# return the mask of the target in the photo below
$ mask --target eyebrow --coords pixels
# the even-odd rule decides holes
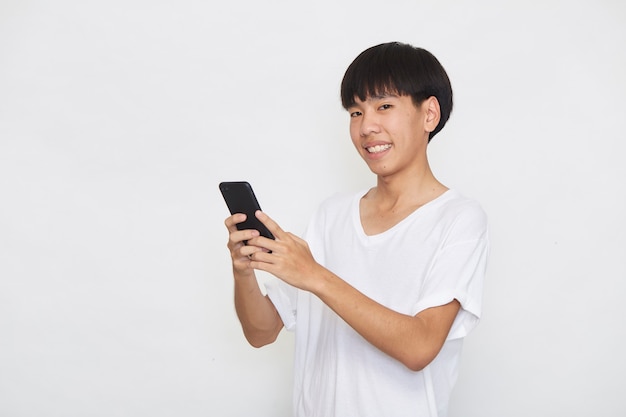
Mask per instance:
[[[364,102],[368,101],[383,100],[387,98],[399,98],[401,94],[393,93],[386,92],[384,93],[369,95],[367,96]],[[345,109],[348,109],[358,107],[359,105],[356,100],[356,98],[359,96],[355,96],[355,101],[354,99],[352,103],[352,104]]]

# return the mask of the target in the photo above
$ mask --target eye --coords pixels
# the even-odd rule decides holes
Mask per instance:
[[[353,118],[363,115],[362,114],[360,111],[352,111],[354,112],[350,112],[350,117]]]
[[[391,108],[393,106],[390,104],[384,104],[379,107],[379,110],[386,110]]]

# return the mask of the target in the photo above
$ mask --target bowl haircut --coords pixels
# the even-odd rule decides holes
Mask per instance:
[[[429,141],[444,127],[452,111],[453,103],[453,96],[451,84],[446,71],[434,55],[424,49],[398,42],[390,42],[371,47],[359,54],[346,70],[341,85],[341,98],[343,107],[347,109],[354,105],[357,97],[364,102],[367,98],[394,94],[411,96],[413,103],[418,106],[425,100],[433,96],[438,100],[440,107],[440,120],[435,130],[429,134]]]

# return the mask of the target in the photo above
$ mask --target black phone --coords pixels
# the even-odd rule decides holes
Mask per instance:
[[[239,181],[237,182],[220,182],[219,187],[227,206],[231,214],[240,213],[244,213],[247,217],[245,221],[236,225],[238,230],[242,230],[251,229],[258,230],[261,235],[271,239],[275,239],[272,233],[256,218],[255,213],[257,210],[261,210],[260,206],[251,185],[245,181]]]

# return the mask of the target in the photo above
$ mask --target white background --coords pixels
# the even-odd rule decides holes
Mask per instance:
[[[232,283],[223,222],[228,213],[216,186],[222,180],[248,180],[253,184],[264,210],[290,231],[300,233],[316,205],[331,193],[371,186],[375,180],[350,146],[347,115],[340,107],[338,89],[344,69],[361,50],[378,43],[399,40],[427,48],[442,61],[452,80],[457,103],[450,122],[429,147],[433,169],[442,182],[481,202],[491,219],[492,255],[486,283],[483,322],[466,340],[462,371],[451,405],[451,417],[624,416],[626,383],[624,299],[626,292],[626,166],[624,159],[626,120],[626,8],[622,1],[313,1],[58,1],[0,0],[0,416],[289,416],[293,335],[284,334],[271,347],[255,350],[245,343],[232,307]]]

